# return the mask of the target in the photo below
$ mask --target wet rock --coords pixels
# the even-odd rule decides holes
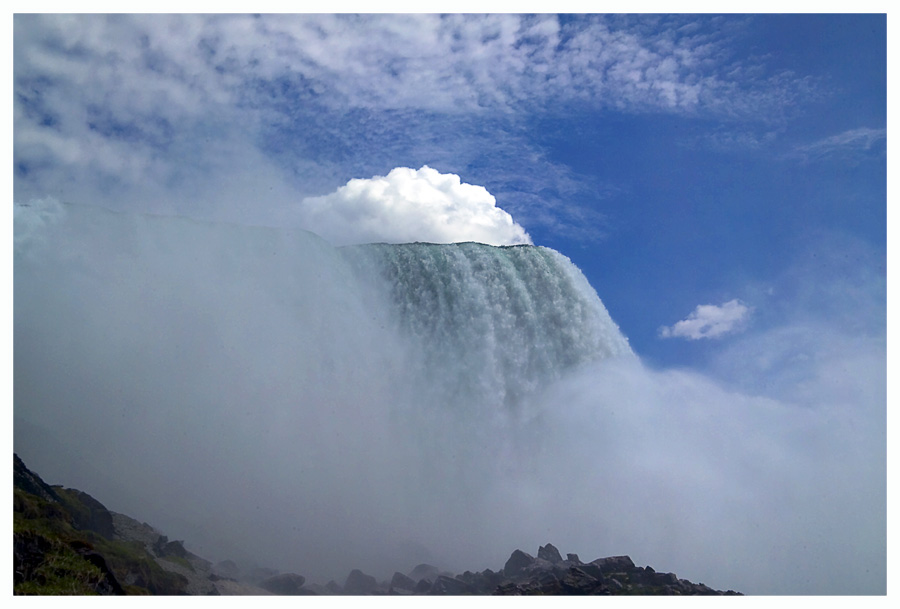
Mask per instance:
[[[578,569],[598,580],[602,582],[604,578],[602,570],[600,567],[592,563],[577,565]]]
[[[473,588],[464,582],[456,578],[447,577],[443,575],[439,575],[427,594],[434,595],[470,595],[474,593]]]
[[[408,575],[413,581],[417,582],[423,579],[427,578],[433,582],[440,573],[440,570],[435,566],[423,563],[416,566]]]
[[[428,578],[424,578],[419,580],[414,590],[415,594],[427,594],[431,589],[433,585],[432,579]]]
[[[503,574],[510,578],[523,570],[531,566],[534,562],[535,558],[528,554],[518,549],[516,549],[511,555],[504,567]]]
[[[292,573],[282,573],[271,577],[261,582],[260,587],[275,594],[282,595],[297,595],[306,594],[310,591],[300,591],[305,581],[305,577]]]
[[[589,595],[601,593],[603,586],[603,581],[602,574],[599,578],[590,574],[580,567],[571,567],[561,582],[562,594],[573,595]]]
[[[562,562],[562,558],[557,548],[549,543],[544,546],[540,546],[537,555],[538,558],[542,559],[554,564]]]
[[[616,556],[597,559],[591,562],[601,568],[604,573],[627,573],[637,569],[630,556]]]
[[[347,578],[343,587],[343,593],[347,595],[366,595],[371,594],[378,589],[378,583],[374,577],[366,574],[357,569],[353,569],[350,573]]]
[[[416,581],[409,577],[399,572],[395,572],[391,580],[390,585],[391,590],[395,589],[400,590],[414,591],[416,586]]]

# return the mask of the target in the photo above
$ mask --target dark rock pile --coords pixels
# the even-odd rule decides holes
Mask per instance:
[[[510,556],[502,570],[496,572],[489,569],[475,573],[468,571],[455,576],[428,565],[419,565],[408,574],[395,573],[390,581],[375,585],[375,579],[354,570],[346,582],[361,581],[364,576],[369,585],[364,589],[356,585],[346,585],[341,589],[317,587],[316,593],[324,594],[452,595],[738,595],[731,590],[724,592],[715,590],[701,583],[697,584],[679,578],[673,573],[659,573],[650,567],[637,567],[628,556],[602,557],[585,564],[574,554],[568,554],[564,560],[555,546],[548,544],[539,548],[536,557],[517,549]]]

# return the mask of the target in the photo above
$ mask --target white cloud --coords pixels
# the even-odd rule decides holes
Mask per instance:
[[[680,321],[669,327],[664,326],[659,329],[660,338],[682,337],[692,340],[704,338],[716,338],[739,329],[749,316],[751,309],[736,299],[719,305],[698,305],[694,311],[685,319]]]
[[[853,157],[869,152],[880,142],[886,140],[886,128],[875,129],[863,127],[855,129],[848,130],[838,134],[820,139],[808,145],[798,146],[792,156],[806,160],[815,160],[830,157]]]
[[[556,231],[596,233],[595,223],[569,217],[551,192],[565,185],[554,175],[558,169],[533,142],[523,142],[523,118],[535,113],[566,114],[568,104],[629,112],[706,113],[766,120],[798,80],[766,81],[752,71],[726,64],[728,38],[718,23],[700,18],[673,17],[660,24],[651,18],[620,19],[598,15],[570,19],[549,15],[112,15],[46,15],[17,15],[14,21],[14,131],[15,199],[51,197],[123,209],[139,199],[148,212],[193,215],[204,201],[208,218],[232,217],[233,189],[219,187],[238,178],[249,185],[253,174],[265,175],[244,203],[259,223],[276,223],[272,209],[306,196],[325,194],[355,175],[374,175],[396,165],[418,167],[425,163],[459,173],[476,165],[493,179],[489,187],[521,221],[532,217]],[[516,196],[504,201],[496,182],[503,179],[492,159],[506,152],[514,157]],[[276,191],[289,194],[281,200],[269,193],[274,180]],[[579,175],[581,189],[595,190]],[[371,160],[381,157],[391,164],[379,165]]]
[[[337,245],[372,242],[422,242],[445,243],[474,241],[495,245],[532,243],[529,235],[508,213],[496,206],[496,200],[484,187],[462,183],[458,175],[441,173],[427,166],[418,170],[402,167],[395,168],[386,176],[377,176],[370,179],[353,179],[330,195],[304,199],[299,210],[300,225]]]

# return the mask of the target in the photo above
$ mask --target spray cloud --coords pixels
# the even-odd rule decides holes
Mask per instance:
[[[111,508],[147,521],[213,559],[246,557],[323,582],[359,568],[383,578],[427,560],[449,570],[499,568],[511,550],[547,542],[588,558],[622,553],[716,587],[754,592],[870,591],[884,585],[884,512],[870,512],[884,500],[883,372],[876,365],[884,346],[872,341],[822,365],[854,364],[870,393],[851,409],[840,395],[812,389],[794,401],[739,393],[690,372],[652,371],[639,362],[579,270],[556,251],[530,246],[496,248],[482,244],[333,246],[311,233],[112,213],[97,209],[36,203],[17,209],[15,317],[15,443],[22,458],[48,479],[91,492]],[[797,590],[797,564],[806,578]]]

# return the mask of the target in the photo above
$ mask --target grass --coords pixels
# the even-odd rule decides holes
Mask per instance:
[[[81,520],[88,509],[71,494],[62,494],[64,505],[50,502],[14,487],[14,533],[23,540],[41,547],[45,550],[38,563],[30,566],[24,574],[25,580],[14,585],[14,593],[51,595],[70,594],[97,594],[93,586],[104,579],[101,570],[79,555],[72,547],[83,547],[94,550],[103,556],[109,568],[128,594],[185,594],[188,581],[184,576],[164,570],[138,541],[127,542],[110,540],[92,531],[76,529],[72,524]],[[176,563],[190,567],[186,560],[171,559]]]
[[[24,573],[25,581],[14,583],[14,595],[97,595],[97,586],[104,581],[105,577],[101,570],[78,554],[65,543],[58,539],[48,539],[36,533],[23,533],[26,539],[38,543],[45,542],[49,546],[38,564]]]

